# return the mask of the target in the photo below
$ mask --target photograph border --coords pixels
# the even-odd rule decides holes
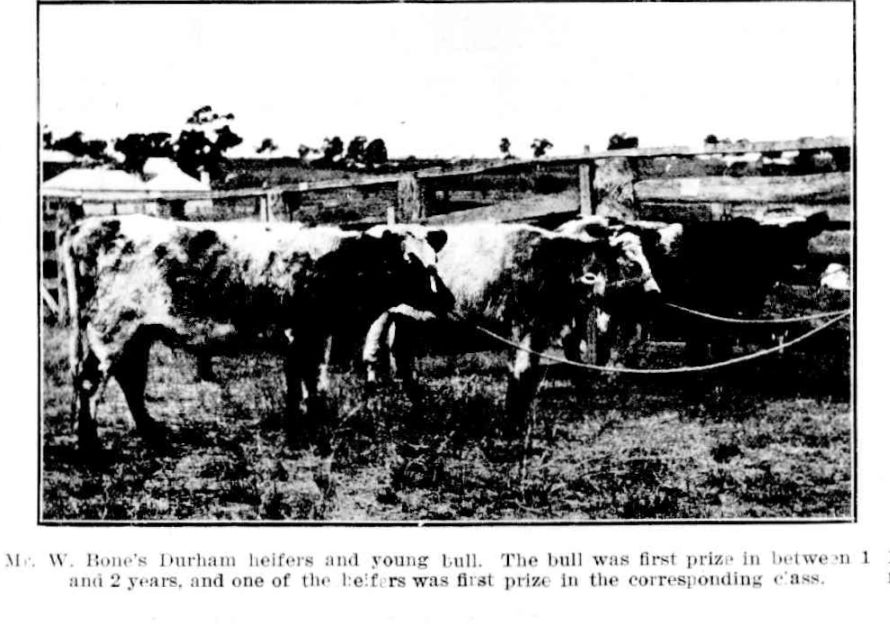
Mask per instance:
[[[93,528],[132,527],[304,527],[323,528],[346,527],[369,528],[438,527],[461,528],[490,527],[649,526],[726,525],[830,525],[859,523],[859,496],[858,381],[857,377],[858,345],[858,235],[857,36],[856,0],[664,0],[670,4],[750,4],[773,3],[796,4],[852,4],[852,134],[850,170],[851,248],[850,271],[852,282],[850,302],[850,408],[851,412],[850,451],[851,470],[850,483],[851,515],[843,517],[787,518],[697,518],[665,519],[515,520],[336,521],[318,520],[50,520],[43,518],[43,440],[44,430],[43,399],[43,342],[44,306],[40,292],[43,267],[42,171],[41,142],[41,77],[40,72],[41,8],[64,6],[150,6],[279,5],[450,4],[473,5],[546,4],[572,5],[649,4],[652,0],[580,0],[569,2],[545,0],[208,0],[36,0],[36,87],[37,125],[35,129],[37,194],[35,199],[37,307],[37,460],[36,525],[48,527],[88,527]]]

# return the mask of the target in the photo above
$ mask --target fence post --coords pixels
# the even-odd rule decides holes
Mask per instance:
[[[293,192],[282,193],[281,197],[288,216],[288,221],[294,222],[296,214],[302,206],[304,191],[307,186],[305,183],[300,183],[299,188],[300,190]]]
[[[265,211],[264,220],[268,222],[275,220],[273,208],[275,204],[275,194],[271,190],[267,190],[265,195],[264,202],[264,213]]]
[[[591,168],[589,163],[579,164],[579,182],[580,216],[588,216],[593,214],[591,187]]]
[[[65,224],[62,218],[61,201],[55,201],[50,198],[44,197],[41,202],[40,270],[40,290],[41,298],[45,308],[54,316],[57,323],[61,324],[66,321],[65,294],[62,289],[61,272],[61,265],[58,251],[61,234]]]
[[[398,220],[402,222],[415,222],[425,218],[426,214],[423,195],[420,182],[415,174],[408,174],[399,178],[397,195],[398,197]]]
[[[634,184],[636,180],[636,168],[631,158],[621,157],[610,157],[595,165],[595,170],[593,186],[596,194],[596,214],[604,216],[613,216],[628,219],[636,218],[636,198],[634,188]]]
[[[84,218],[85,216],[85,212],[83,196],[79,195],[73,202],[67,202],[67,224],[72,224]]]

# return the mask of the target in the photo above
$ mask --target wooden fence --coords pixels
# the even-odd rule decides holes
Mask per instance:
[[[303,194],[350,189],[369,191],[385,188],[396,188],[395,206],[387,210],[387,222],[415,222],[424,220],[428,215],[433,189],[447,189],[449,184],[487,174],[517,172],[532,169],[577,166],[579,209],[581,214],[592,214],[598,206],[605,206],[611,199],[621,203],[634,202],[633,189],[636,180],[636,161],[643,158],[714,156],[753,153],[776,153],[790,151],[809,153],[845,151],[849,156],[850,142],[841,138],[827,138],[733,144],[716,144],[693,148],[680,146],[613,150],[570,157],[540,158],[532,160],[511,159],[451,169],[437,168],[392,175],[361,176],[356,178],[278,185],[274,187],[217,191],[158,192],[154,191],[59,189],[42,191],[41,295],[45,311],[58,319],[64,316],[64,299],[61,288],[57,252],[60,234],[67,225],[83,216],[85,205],[100,204],[107,207],[106,213],[144,212],[147,205],[164,205],[163,216],[178,217],[183,203],[191,201],[216,202],[254,200],[254,217],[262,221],[274,221],[276,217],[273,207],[286,195],[290,197],[289,205],[300,205]],[[598,184],[597,168],[616,163],[629,163],[620,183]]]

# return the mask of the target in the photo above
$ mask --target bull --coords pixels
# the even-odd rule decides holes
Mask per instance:
[[[79,447],[88,454],[99,450],[95,410],[107,380],[113,376],[122,390],[139,434],[150,443],[162,444],[165,429],[149,415],[144,402],[150,347],[157,341],[201,356],[219,348],[237,348],[262,336],[278,338],[285,356],[287,422],[292,433],[314,423],[326,427],[330,386],[327,368],[332,337],[339,328],[359,323],[367,327],[376,316],[394,305],[407,304],[418,309],[433,309],[442,304],[444,289],[435,270],[436,255],[448,239],[442,230],[425,231],[422,237],[409,232],[379,231],[373,234],[346,232],[333,227],[305,228],[294,224],[226,223],[186,223],[137,216],[91,219],[74,224],[62,244],[72,327],[70,358],[74,391],[72,411],[76,419]]]
[[[660,285],[665,301],[718,316],[733,318],[754,318],[762,316],[768,295],[778,281],[791,279],[796,268],[808,262],[808,242],[828,225],[828,215],[821,211],[805,219],[794,218],[772,223],[762,223],[750,218],[739,218],[723,221],[680,223],[636,222],[612,224],[622,229],[640,234],[653,275]],[[603,323],[597,347],[606,351],[598,358],[616,360],[627,347],[626,336],[640,336],[643,326],[655,332],[665,331],[663,325],[686,338],[690,361],[700,363],[709,359],[726,357],[733,342],[740,337],[738,325],[729,330],[725,324],[691,316],[685,312],[673,309],[642,307],[627,299],[613,302],[613,309],[620,309],[621,313]]]

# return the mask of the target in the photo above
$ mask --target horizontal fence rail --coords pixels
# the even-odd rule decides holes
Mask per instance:
[[[799,140],[709,144],[698,147],[678,146],[620,149],[570,156],[499,160],[452,168],[437,167],[396,174],[355,176],[351,178],[282,184],[257,188],[199,191],[167,191],[120,189],[40,188],[43,205],[43,247],[42,296],[47,310],[60,318],[64,315],[64,303],[58,276],[57,245],[60,232],[77,214],[69,211],[71,205],[104,204],[112,206],[112,213],[117,214],[118,206],[139,205],[144,212],[146,205],[187,202],[219,202],[254,199],[255,203],[254,217],[264,221],[275,221],[273,205],[280,205],[284,196],[291,198],[287,216],[292,219],[291,205],[300,205],[303,194],[352,189],[367,191],[395,188],[395,205],[386,209],[387,223],[425,221],[435,190],[444,192],[447,204],[448,190],[446,183],[483,175],[572,166],[577,167],[579,212],[587,216],[612,197],[617,203],[634,204],[638,201],[634,187],[638,175],[635,166],[626,167],[625,177],[618,185],[597,186],[597,170],[609,161],[615,162],[664,157],[680,158],[754,153],[809,152],[849,150],[852,144],[845,138],[830,137],[817,139],[808,138]],[[453,212],[439,208],[437,214]]]
[[[263,196],[269,193],[316,192],[354,188],[370,188],[397,185],[408,175],[422,181],[445,180],[529,167],[538,167],[594,164],[598,161],[619,158],[690,157],[705,155],[719,155],[765,152],[776,152],[802,150],[817,151],[850,148],[850,141],[841,138],[754,142],[745,145],[723,144],[699,148],[676,146],[612,150],[575,156],[543,157],[535,159],[509,160],[488,163],[452,170],[436,168],[403,174],[376,176],[362,176],[356,178],[295,183],[260,188],[208,191],[179,191],[171,192],[122,190],[42,189],[43,197],[80,198],[90,201],[121,202],[119,203],[165,200],[204,200],[245,198]]]

